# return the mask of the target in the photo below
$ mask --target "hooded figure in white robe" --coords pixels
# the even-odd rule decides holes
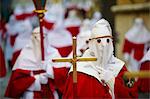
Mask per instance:
[[[139,69],[138,65],[139,66],[140,59],[141,60],[146,52],[147,52],[148,46],[147,46],[150,41],[150,33],[146,28],[144,24],[144,22],[142,18],[136,18],[133,24],[133,25],[125,35],[124,48],[123,47],[124,59],[127,61],[128,65],[128,69],[131,71],[138,71]]]

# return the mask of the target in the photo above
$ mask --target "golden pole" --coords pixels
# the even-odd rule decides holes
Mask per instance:
[[[130,78],[134,77],[145,78],[150,78],[150,71],[144,70],[146,71],[142,70],[144,71],[134,72],[126,72],[124,73],[124,77]]]
[[[73,49],[73,62],[72,60],[73,68],[73,82],[76,83],[77,83],[77,72],[76,67],[77,63],[76,65],[77,60],[76,47],[76,37],[73,37],[73,46],[74,44]]]

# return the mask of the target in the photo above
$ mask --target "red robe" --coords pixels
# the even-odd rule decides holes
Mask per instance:
[[[71,33],[72,37],[75,36],[77,36],[79,33],[80,26],[72,26],[65,28]]]
[[[53,29],[54,25],[54,23],[52,22],[48,22],[48,21],[44,19],[43,21],[43,25],[46,29],[50,30]]]
[[[34,77],[30,76],[31,72],[32,71],[26,70],[17,69],[13,71],[10,79],[5,93],[5,97],[14,98],[20,98],[27,89],[34,83],[35,79]],[[50,79],[49,79],[47,84],[44,85],[43,83],[41,86],[41,91],[34,91],[34,97],[35,99],[40,98],[45,98],[49,99],[48,98],[52,99],[54,98],[53,93],[53,89],[54,89],[53,85],[53,81]],[[46,71],[40,70],[38,71],[33,71],[34,75],[45,72]]]
[[[61,94],[62,94],[65,86],[64,86],[66,82],[67,76],[68,76],[69,68],[63,67],[61,68],[53,68],[54,72],[54,80],[56,88],[58,89]]]
[[[59,47],[61,48],[55,47],[59,52],[61,56],[62,57],[66,57],[71,53],[72,49],[72,45],[68,46],[62,47]]]
[[[19,51],[15,51],[12,56],[11,64],[12,68],[11,66],[12,69],[17,59],[21,52],[21,50],[17,50]]]
[[[17,36],[18,36],[17,32],[15,35],[10,35],[10,43],[11,47],[14,47],[15,41]]]
[[[139,78],[138,81],[138,87],[139,91],[144,93],[149,92],[150,92],[150,78]],[[146,70],[150,71],[150,61],[146,61],[142,63],[140,69],[141,70]]]
[[[32,17],[36,15],[36,13],[32,12],[28,13],[30,12],[26,13],[24,13],[19,15],[15,15],[16,20],[24,20],[30,17]]]
[[[69,77],[67,78],[65,86],[63,90],[63,97],[64,99],[68,98],[70,99],[74,98],[74,90],[77,90],[76,97],[78,98],[82,98],[86,99],[86,98],[90,99],[97,98],[101,98],[106,99],[111,98],[111,96],[109,92],[109,88],[106,84],[106,86],[104,86],[95,78],[86,74],[79,72],[77,74],[77,86],[76,88],[78,89],[73,89],[73,84],[72,71],[69,75]],[[138,94],[136,85],[132,88],[129,88],[125,87],[125,86],[124,82],[122,78],[125,71],[127,71],[126,67],[124,66],[118,75],[115,79],[115,83],[114,88],[115,97],[116,99],[118,98],[122,99],[120,98],[137,98]]]
[[[123,53],[126,53],[131,54],[132,51],[134,51],[134,57],[133,55],[134,59],[136,59],[138,61],[139,61],[143,58],[144,54],[144,44],[137,44],[130,41],[126,39],[125,38],[124,44]]]
[[[4,54],[0,45],[0,78],[3,77],[7,76],[6,75],[6,68],[5,61]]]

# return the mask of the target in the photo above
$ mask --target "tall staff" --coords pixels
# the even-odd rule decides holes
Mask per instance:
[[[41,50],[42,60],[44,60],[44,41],[43,28],[43,23],[44,13],[48,10],[45,10],[45,8],[46,0],[33,0],[34,5],[36,9],[34,10],[35,14],[36,12],[39,19],[40,30],[41,44]]]

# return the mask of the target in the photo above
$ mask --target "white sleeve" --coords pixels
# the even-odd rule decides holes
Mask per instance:
[[[113,78],[109,81],[107,83],[108,87],[109,86],[111,93],[110,94],[112,95],[112,99],[115,99],[114,88],[115,81],[115,77]]]
[[[54,79],[54,75],[53,68],[50,62],[45,65],[47,65],[46,68],[46,73],[48,77],[49,78],[50,78]]]

